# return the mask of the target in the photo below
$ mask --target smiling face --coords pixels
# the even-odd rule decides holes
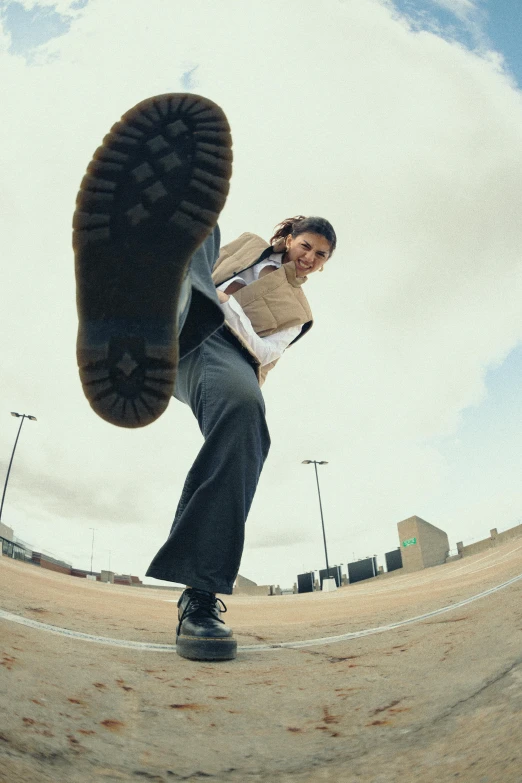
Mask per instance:
[[[286,239],[286,250],[284,258],[285,263],[291,261],[295,263],[297,277],[304,277],[318,270],[323,266],[330,256],[331,248],[330,242],[322,235],[310,232],[306,232],[294,237],[290,235]]]

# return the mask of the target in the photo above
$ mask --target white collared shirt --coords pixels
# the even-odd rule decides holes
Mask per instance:
[[[280,358],[286,348],[299,334],[302,328],[300,325],[280,330],[269,336],[261,337],[255,332],[250,321],[240,304],[234,297],[230,296],[229,300],[221,304],[226,320],[230,325],[248,344],[260,361],[261,367]],[[233,282],[237,281],[247,285],[257,280],[262,269],[268,266],[279,268],[282,266],[282,254],[274,253],[267,258],[230,279],[218,286],[218,290],[225,291]]]

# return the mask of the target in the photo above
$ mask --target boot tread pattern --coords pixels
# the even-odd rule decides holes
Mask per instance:
[[[227,120],[220,108],[201,96],[172,94],[146,99],[129,111],[114,125],[95,152],[80,185],[73,222],[73,246],[75,250],[78,292],[79,333],[77,347],[78,362],[84,391],[92,407],[102,417],[120,426],[137,427],[150,423],[164,411],[173,393],[177,362],[176,305],[191,256],[215,226],[228,193],[232,162],[231,141]],[[158,336],[155,340],[152,324],[157,324]]]
[[[169,222],[178,222],[187,231],[186,202],[193,198],[195,210],[189,211],[194,222],[191,232],[194,237],[208,231],[209,222],[205,219],[205,211],[220,212],[228,193],[232,156],[228,126],[225,119],[216,119],[216,110],[207,108],[200,99],[187,103],[186,116],[169,122],[169,100],[158,100],[158,110],[154,104],[141,111],[136,107],[114,126],[96,152],[81,185],[77,203],[80,211],[89,211],[92,203],[102,203],[97,194],[113,194],[122,179],[131,182],[136,192],[134,203],[128,205],[125,211],[128,226],[132,228],[141,224],[151,217],[149,205],[169,196]],[[106,240],[111,236],[110,232],[91,231],[92,224],[75,225],[74,245]],[[186,176],[187,172],[192,174],[183,200],[182,215],[176,214],[181,202],[176,188],[172,189],[171,181],[178,174]],[[113,200],[104,200],[110,225],[113,212],[118,211],[118,204]],[[203,190],[199,181],[202,176],[206,177],[207,188]],[[203,200],[203,211],[198,225],[198,207]],[[137,159],[137,165],[129,165],[133,159]],[[148,160],[142,160],[144,149]],[[162,129],[158,134],[158,123]]]

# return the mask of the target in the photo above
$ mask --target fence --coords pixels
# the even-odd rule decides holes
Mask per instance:
[[[2,555],[27,562],[31,562],[32,553],[19,543],[2,537],[0,537],[0,547]]]

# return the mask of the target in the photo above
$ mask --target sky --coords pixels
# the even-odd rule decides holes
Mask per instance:
[[[186,91],[205,95],[224,107],[234,138],[234,175],[220,225],[224,244],[247,230],[269,238],[276,223],[296,213],[328,217],[337,230],[338,248],[322,273],[305,284],[315,321],[309,335],[287,351],[263,387],[272,446],[249,517],[241,574],[259,583],[291,587],[298,573],[325,567],[315,474],[305,459],[322,460],[320,483],[330,565],[375,554],[384,565],[384,553],[398,547],[397,522],[415,514],[447,532],[452,549],[522,521],[522,426],[519,397],[522,375],[522,226],[519,213],[522,194],[522,13],[518,0],[210,0],[193,5],[169,0],[76,0],[0,0],[0,67],[2,178],[0,217],[2,244],[0,330],[0,484],[5,476],[19,423],[9,411],[36,415],[22,426],[1,520],[32,547],[83,568],[108,569],[141,576],[166,538],[186,474],[202,441],[190,410],[174,399],[161,419],[140,430],[123,430],[97,418],[82,395],[75,362],[76,318],[71,227],[76,192],[92,153],[123,112],[149,95]]]

